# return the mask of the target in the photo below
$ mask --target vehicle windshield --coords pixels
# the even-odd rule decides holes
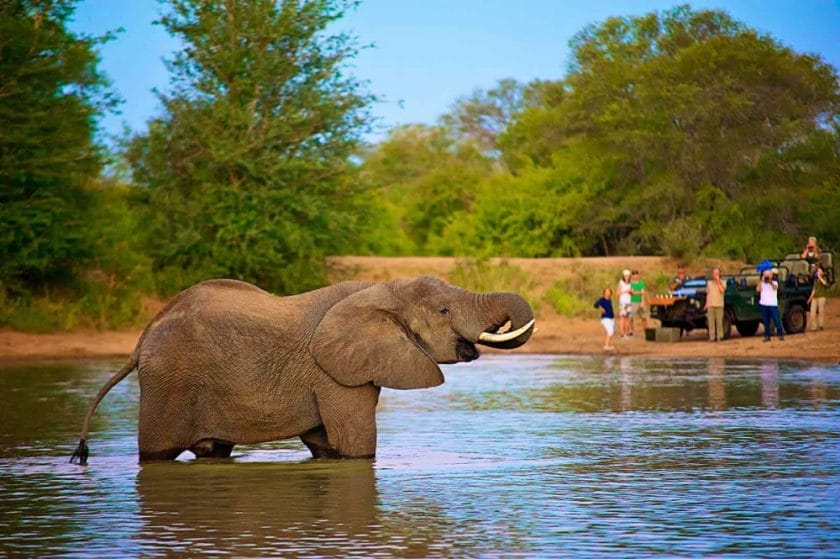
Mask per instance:
[[[688,288],[697,288],[704,287],[708,284],[706,278],[693,278],[688,280],[683,283],[683,287]]]
[[[706,288],[707,280],[703,277],[696,278],[692,278],[685,280],[681,287],[671,292],[675,295],[693,295],[699,290],[703,290]]]

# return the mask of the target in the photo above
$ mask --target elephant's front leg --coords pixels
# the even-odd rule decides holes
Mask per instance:
[[[376,450],[376,423],[375,414],[380,388],[370,384],[357,387],[347,387],[335,384],[315,394],[323,426],[302,434],[301,438],[316,458],[374,458]]]

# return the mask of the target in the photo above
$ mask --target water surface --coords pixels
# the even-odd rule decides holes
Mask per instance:
[[[187,452],[175,463],[136,464],[136,436],[139,390],[134,374],[109,393],[92,420],[90,466],[68,465],[88,400],[122,363],[113,361],[41,364],[0,367],[0,555],[106,557],[126,556],[391,557],[596,556],[838,557],[840,546],[840,369],[793,362],[722,360],[668,360],[632,357],[489,356],[471,364],[445,367],[446,384],[421,392],[384,390],[378,412],[379,441],[376,461],[314,461],[298,440],[235,448],[232,459],[196,460]]]

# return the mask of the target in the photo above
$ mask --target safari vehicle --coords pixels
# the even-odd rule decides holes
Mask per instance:
[[[813,275],[810,264],[797,254],[790,254],[782,259],[769,261],[770,265],[779,270],[779,309],[786,333],[800,333],[806,329],[809,306],[808,301],[813,285]],[[703,276],[688,279],[680,288],[665,295],[648,299],[652,317],[660,320],[662,326],[680,328],[681,333],[698,328],[709,329],[705,309],[707,279]],[[762,276],[756,267],[745,267],[738,274],[721,277],[727,283],[724,298],[725,309],[723,323],[724,339],[729,338],[733,325],[741,336],[751,336],[755,334],[761,321],[756,287]],[[830,285],[835,282],[834,255],[830,250],[821,253],[821,261]]]

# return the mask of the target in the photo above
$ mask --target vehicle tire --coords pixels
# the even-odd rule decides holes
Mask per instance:
[[[732,321],[730,316],[728,313],[724,313],[722,324],[723,328],[723,339],[726,340],[730,339],[731,335],[732,325]]]
[[[784,317],[783,318],[783,325],[786,333],[791,334],[800,333],[805,331],[807,324],[807,314],[804,307],[800,304],[793,304],[788,307]]]
[[[757,332],[760,321],[744,321],[742,322],[737,322],[735,326],[738,332],[741,337],[746,337],[753,336]]]

